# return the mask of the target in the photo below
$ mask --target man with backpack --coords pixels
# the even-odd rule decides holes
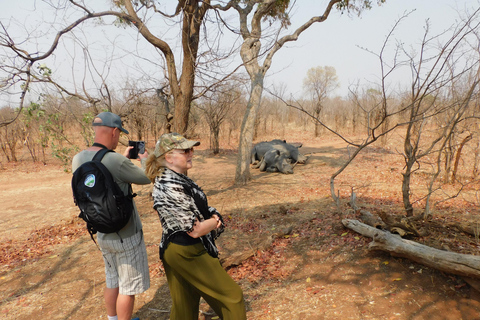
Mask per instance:
[[[107,233],[97,232],[97,241],[104,259],[106,278],[106,287],[104,293],[107,314],[109,320],[130,320],[133,313],[135,295],[146,291],[150,286],[150,281],[146,248],[143,237],[142,224],[133,199],[133,209],[130,218],[125,226],[116,232]],[[92,160],[97,152],[105,148],[113,150],[117,147],[121,132],[128,133],[122,126],[121,119],[118,115],[108,112],[102,112],[93,119],[93,126],[95,134],[94,144],[88,148],[75,155],[72,162],[72,173],[83,164]],[[142,185],[152,183],[145,174],[143,170],[148,153],[138,154],[142,164],[141,168],[132,163],[128,157],[131,147],[127,147],[124,153],[106,152],[100,162],[107,168],[122,191],[127,195],[131,192],[131,183]]]

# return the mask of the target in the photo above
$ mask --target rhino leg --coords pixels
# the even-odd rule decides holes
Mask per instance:
[[[251,162],[249,163],[255,164],[257,162],[255,149],[253,149],[251,153]]]
[[[263,157],[259,164],[259,166],[258,166],[260,171],[265,171],[267,166],[267,164],[264,159]]]
[[[261,163],[261,162],[257,160],[253,163],[252,164],[252,168],[256,169],[260,167]]]

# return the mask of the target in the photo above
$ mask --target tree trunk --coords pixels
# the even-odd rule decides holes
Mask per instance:
[[[371,227],[356,220],[344,219],[342,222],[344,226],[356,232],[373,239],[369,246],[369,250],[379,250],[388,252],[394,256],[405,258],[435,269],[445,272],[477,279],[480,279],[480,256],[461,254],[436,249],[408,240],[403,239],[399,236]]]
[[[185,134],[188,128],[190,108],[193,95],[193,91],[201,28],[206,12],[211,8],[210,4],[210,0],[201,1],[189,1],[184,3],[181,7],[183,16],[182,21],[182,37],[181,41],[183,53],[181,75],[180,80],[177,74],[177,66],[173,52],[168,44],[153,34],[138,16],[132,4],[131,0],[125,2],[125,7],[139,31],[145,39],[162,52],[165,58],[169,83],[174,99],[175,106],[172,130],[181,134]]]
[[[449,139],[448,144],[444,149],[443,151],[445,155],[445,170],[444,183],[449,183],[453,181],[450,181],[451,176],[450,171],[451,173],[451,167],[453,155],[453,149],[451,139]]]
[[[239,185],[246,184],[251,179],[250,168],[251,152],[256,118],[261,101],[261,97],[263,92],[263,75],[260,71],[254,79],[253,79],[251,84],[252,88],[250,96],[245,113],[241,128],[239,146],[239,152],[237,160],[235,183]]]
[[[462,150],[464,146],[468,141],[472,139],[472,135],[470,134],[469,136],[465,137],[461,143],[460,144],[456,153],[453,170],[452,173],[452,180],[451,178],[452,183],[455,183],[456,179],[457,169],[458,171],[458,166],[461,156]]]
[[[474,151],[474,162],[472,172],[472,179],[476,179],[477,175],[478,176],[480,169],[479,171],[480,149],[480,141],[477,141],[477,143],[476,147]]]
[[[192,96],[191,94],[190,97],[182,96],[178,96],[175,100],[175,107],[173,121],[173,125],[171,129],[173,131],[181,134],[185,134],[188,128],[188,124],[190,108],[190,103]]]
[[[174,96],[175,98],[175,106],[173,124],[173,130],[181,134],[187,133],[189,119],[190,109],[193,96],[197,58],[199,43],[200,28],[203,18],[203,14],[198,14],[199,10],[197,1],[191,1],[190,4],[184,7],[184,15],[182,29],[182,45],[184,57],[182,64],[182,74],[179,83],[179,88]]]
[[[314,135],[315,137],[319,137],[320,135],[320,128],[321,126],[319,122],[320,122],[320,108],[315,108],[314,112],[314,116],[316,120],[315,119],[314,125],[315,123],[314,131]]]
[[[413,207],[410,201],[410,183],[412,172],[412,168],[416,160],[416,148],[413,147],[411,143],[411,136],[412,124],[409,124],[406,135],[404,143],[405,159],[406,160],[405,171],[402,175],[403,175],[402,186],[402,196],[405,212],[406,210],[407,217],[413,216]]]
[[[219,136],[220,126],[218,125],[216,125],[211,128],[211,147],[213,151],[214,154],[218,154],[219,152]]]

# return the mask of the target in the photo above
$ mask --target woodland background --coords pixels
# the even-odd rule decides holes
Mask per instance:
[[[367,239],[343,227],[342,218],[364,220],[368,213],[401,236],[446,252],[451,251],[477,258],[480,230],[478,220],[480,159],[479,30],[478,9],[464,11],[453,26],[440,35],[430,33],[428,23],[416,47],[407,47],[394,38],[396,28],[409,16],[406,12],[389,31],[380,52],[375,52],[381,71],[377,81],[352,85],[346,98],[332,95],[339,81],[332,66],[312,66],[303,82],[305,93],[301,99],[289,95],[286,88],[264,88],[263,82],[275,53],[306,29],[327,19],[331,10],[358,14],[378,3],[367,1],[327,1],[324,12],[287,34],[289,1],[246,1],[231,7],[241,19],[236,23],[228,23],[223,27],[235,27],[240,45],[229,51],[214,51],[211,39],[198,37],[204,26],[219,23],[206,13],[220,14],[229,8],[203,1],[180,2],[171,18],[176,27],[188,25],[192,28],[182,30],[175,55],[167,43],[148,34],[150,18],[163,15],[152,1],[112,1],[110,11],[92,11],[81,2],[69,1],[66,6],[51,5],[62,21],[46,33],[54,39],[41,51],[40,35],[28,29],[26,38],[14,38],[12,29],[18,22],[3,23],[0,38],[2,56],[0,92],[20,98],[0,107],[0,176],[2,183],[3,220],[2,271],[2,312],[13,319],[28,319],[35,315],[84,319],[102,312],[96,274],[93,285],[87,273],[75,278],[86,260],[91,273],[102,271],[97,258],[89,255],[91,247],[68,199],[71,157],[92,142],[91,119],[105,109],[119,114],[130,134],[121,138],[122,148],[130,140],[144,140],[151,151],[160,134],[174,130],[201,141],[192,175],[206,190],[211,203],[227,215],[231,233],[222,238],[226,269],[245,287],[251,319],[313,318],[378,318],[421,319],[435,314],[439,319],[479,318],[478,295],[473,281],[368,250]],[[88,48],[72,30],[91,18],[100,23],[112,15],[111,26],[134,30],[163,56],[161,66],[153,60],[152,69],[164,72],[162,76],[145,73],[143,78],[128,79],[119,86],[109,82],[107,66],[103,70]],[[268,174],[249,169],[249,152],[254,143],[274,138],[303,144],[301,151],[310,156],[305,165],[296,165],[293,175]],[[158,234],[157,219],[150,209],[149,189],[141,189],[139,200],[150,242],[149,248],[155,285],[140,301],[136,311],[144,318],[158,317],[169,305],[165,281],[155,253]],[[57,49],[65,33],[79,42],[85,63],[83,75],[74,86],[64,85],[56,76],[56,69],[43,61]],[[58,294],[47,289],[57,286],[72,298],[61,315],[56,315]],[[390,81],[392,74],[405,67],[409,74],[406,86]],[[240,55],[242,62],[230,71],[226,62],[230,52]],[[58,216],[50,217],[48,203],[60,202],[56,208]],[[109,56],[103,63],[108,65],[119,57]],[[133,57],[146,58],[131,50]],[[272,26],[267,33],[261,24]],[[391,301],[400,303],[392,310]]]

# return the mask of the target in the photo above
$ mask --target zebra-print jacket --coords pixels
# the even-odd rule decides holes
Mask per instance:
[[[218,251],[214,241],[223,231],[223,219],[216,209],[208,206],[207,198],[203,191],[195,182],[185,175],[176,172],[165,167],[156,178],[152,194],[154,201],[153,208],[158,212],[163,231],[160,246],[160,257],[162,258],[165,249],[172,235],[178,232],[187,232],[192,231],[195,219],[202,221],[210,218],[214,214],[218,215],[222,221],[222,227],[206,235],[199,237],[206,250],[213,257],[218,257]]]

